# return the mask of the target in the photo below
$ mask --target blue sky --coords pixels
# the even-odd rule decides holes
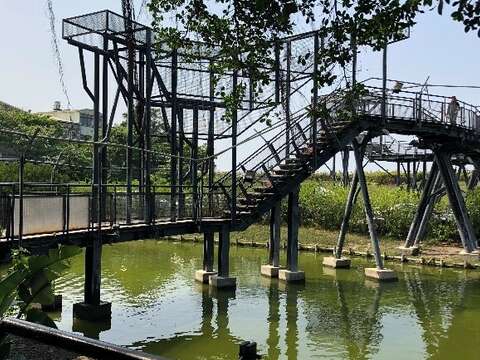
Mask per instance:
[[[35,111],[48,110],[53,102],[58,99],[65,102],[59,83],[57,69],[51,48],[49,25],[45,0],[33,0],[11,1],[2,0],[0,15],[0,27],[2,56],[0,56],[0,100]],[[389,77],[422,82],[429,74],[432,83],[468,84],[480,84],[480,73],[478,69],[480,54],[480,39],[473,33],[465,35],[461,25],[452,21],[446,16],[441,17],[433,13],[421,17],[418,25],[413,29],[410,40],[392,45],[389,50]],[[77,54],[75,49],[60,39],[60,44],[65,70],[65,79],[70,95],[73,107],[87,107],[91,104],[82,89]],[[53,0],[58,36],[61,37],[61,19],[67,17],[106,8],[121,12],[120,0],[85,0],[79,1],[61,0]],[[381,54],[368,52],[361,55],[359,78],[381,75]],[[434,90],[447,95],[454,94],[467,101],[480,104],[480,90],[441,90]],[[140,1],[136,0],[138,9]]]
[[[45,0],[2,1],[0,15],[1,52],[0,63],[0,100],[33,111],[48,111],[56,99],[66,103],[59,82],[58,72],[52,50],[49,22]],[[410,39],[390,46],[388,53],[389,77],[423,83],[428,75],[431,83],[469,85],[480,85],[479,61],[480,57],[480,40],[475,33],[465,34],[461,24],[455,23],[446,16],[437,16],[436,11],[419,17],[419,23],[412,31]],[[106,8],[121,12],[120,0],[85,0],[79,1],[61,0],[53,0],[56,17],[56,24],[64,66],[65,80],[73,108],[91,107],[90,101],[82,88],[77,50],[61,39],[61,19]],[[381,54],[366,50],[361,53],[359,61],[359,80],[374,76],[381,77]],[[455,95],[462,100],[480,105],[480,90],[454,89],[430,89],[431,92],[449,96]],[[144,15],[139,21],[149,23],[148,18]],[[136,0],[137,10],[141,1]]]

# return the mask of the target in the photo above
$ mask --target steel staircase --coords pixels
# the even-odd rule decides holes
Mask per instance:
[[[337,153],[346,147],[357,136],[372,126],[370,122],[358,119],[354,121],[345,121],[335,115],[341,113],[341,108],[345,106],[342,101],[342,97],[336,94],[327,100],[331,103],[328,107],[330,115],[329,119],[317,120],[317,133],[313,135],[314,123],[307,114],[307,109],[299,114],[285,131],[281,132],[240,164],[237,169],[237,174],[243,174],[243,178],[239,178],[237,184],[237,192],[238,196],[235,211],[235,220],[232,224],[233,230],[242,230],[256,222],[280,200],[285,197]],[[229,205],[231,201],[227,188],[232,185],[227,183],[231,177],[231,173],[227,173],[215,184],[223,190]],[[232,218],[231,206],[224,211],[224,218]],[[248,166],[255,157],[257,161],[254,166]],[[285,141],[287,133],[291,136]],[[272,144],[282,144],[276,147]]]

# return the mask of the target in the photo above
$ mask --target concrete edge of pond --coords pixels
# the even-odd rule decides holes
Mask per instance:
[[[76,334],[17,319],[8,318],[0,321],[0,333],[14,335],[28,339],[33,339],[45,344],[80,353],[85,356],[90,356],[101,359],[132,360],[168,360],[167,358],[156,356],[133,350],[109,343],[84,337]]]
[[[447,268],[476,269],[480,269],[480,265],[473,264],[467,259],[462,262],[450,262],[443,259],[432,257],[397,255],[389,255],[386,253],[382,253],[382,258],[387,261],[406,263],[410,263],[420,265]],[[333,254],[335,248],[316,245],[304,245],[299,243],[298,248],[299,251],[320,253],[326,253]],[[238,240],[231,243],[240,247],[245,247],[268,248],[268,242],[238,241]],[[200,243],[204,240],[197,237],[170,237],[156,240],[164,241]],[[343,250],[343,254],[355,257],[373,258],[373,253],[356,251],[352,249]],[[463,255],[467,258],[473,256],[471,255]],[[286,248],[286,244],[282,244],[282,248]],[[219,243],[216,239],[214,243]],[[475,257],[479,257],[476,253]]]

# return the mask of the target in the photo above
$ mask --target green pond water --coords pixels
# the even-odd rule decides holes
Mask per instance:
[[[237,359],[238,343],[247,340],[256,341],[263,359],[313,359],[320,358],[345,359],[480,359],[480,272],[471,271],[425,268],[406,265],[386,264],[398,272],[399,282],[380,284],[364,279],[363,268],[372,264],[355,258],[352,269],[335,271],[322,268],[322,256],[309,253],[300,254],[299,263],[307,278],[305,285],[287,285],[260,276],[259,271],[267,256],[266,249],[239,248],[233,247],[231,251],[231,274],[237,277],[238,286],[235,292],[214,291],[193,281],[194,270],[201,268],[202,245],[150,240],[104,246],[103,261],[102,300],[113,302],[111,324],[94,324],[72,320],[72,305],[83,298],[83,256],[75,257],[71,271],[56,283],[57,292],[63,294],[64,304],[62,313],[53,315],[60,329],[77,332],[106,341],[174,359]]]

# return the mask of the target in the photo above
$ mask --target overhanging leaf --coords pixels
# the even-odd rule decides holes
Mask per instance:
[[[47,326],[53,328],[57,328],[57,327],[53,320],[45,313],[37,309],[29,309],[26,314],[26,320],[30,322],[39,324]]]

